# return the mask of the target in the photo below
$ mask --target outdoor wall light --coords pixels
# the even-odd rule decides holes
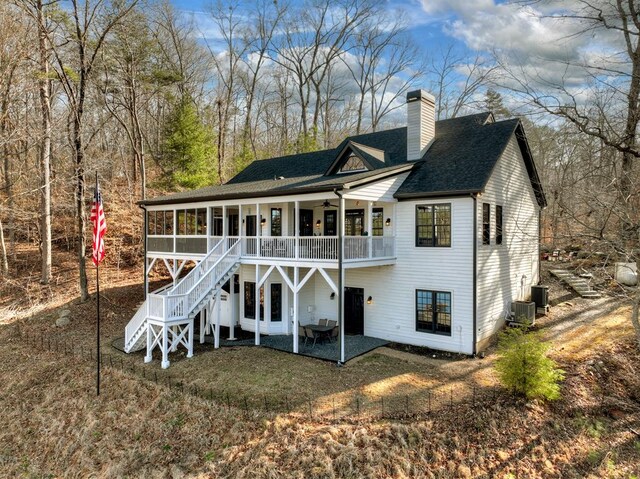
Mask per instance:
[[[316,222],[316,228],[320,228],[321,224],[321,220],[319,218]]]
[[[261,218],[261,226],[265,226],[266,222],[266,218],[262,217],[264,218]]]
[[[333,300],[335,299],[335,294],[336,296],[335,292],[332,292],[330,295],[330,299]]]
[[[372,296],[369,296],[367,299],[367,304],[372,304]]]
[[[391,225],[391,218],[387,218],[385,222],[385,224],[387,227]]]

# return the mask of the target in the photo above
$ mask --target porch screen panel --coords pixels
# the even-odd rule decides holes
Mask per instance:
[[[195,235],[196,233],[196,209],[190,209],[186,210],[186,235]]]
[[[196,210],[196,235],[207,235],[207,220],[206,209],[200,208]]]
[[[167,235],[173,235],[174,233],[174,211],[165,211],[164,220],[164,234]]]
[[[211,236],[223,236],[223,225],[222,208],[211,208],[211,215],[212,216],[211,223]]]
[[[184,210],[178,210],[177,213],[177,234],[180,235],[186,235],[186,211]]]
[[[154,235],[155,233],[156,217],[156,212],[154,211],[149,211],[147,214],[147,234],[150,235]]]

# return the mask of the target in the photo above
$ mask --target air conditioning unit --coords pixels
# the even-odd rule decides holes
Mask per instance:
[[[532,302],[516,301],[511,304],[512,316],[513,317],[512,322],[517,323],[521,323],[526,322],[527,324],[534,325],[535,321],[536,309],[536,303]]]

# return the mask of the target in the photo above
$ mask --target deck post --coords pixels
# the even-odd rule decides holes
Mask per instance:
[[[200,327],[199,332],[200,330],[199,340],[201,344],[204,344],[205,340],[206,328],[205,330],[206,324],[205,318],[207,313],[207,309],[206,306],[200,311],[199,318],[200,316],[199,322],[200,320]]]
[[[242,208],[242,204],[238,204],[238,238],[240,242],[241,240],[240,248],[240,252],[241,256],[246,254],[246,248],[245,243],[243,240],[243,223]]]
[[[256,256],[258,259],[261,255],[261,249],[260,245],[262,229],[260,209],[260,204],[256,202]],[[259,279],[256,273],[256,286]],[[256,298],[256,302],[257,300],[259,298]]]
[[[216,306],[215,328],[214,343],[214,348],[220,348],[220,327],[221,305],[221,291],[222,290],[218,289],[215,296]]]
[[[222,206],[223,228],[223,242],[224,240],[223,247],[223,251],[226,251],[228,248],[227,238],[228,234],[228,228],[227,209],[226,204]]]
[[[152,360],[152,332],[151,328],[152,328],[147,319],[147,345],[146,350],[147,348],[145,359],[144,357],[144,362],[149,364]]]
[[[373,226],[372,221],[373,221],[372,210],[373,203],[371,201],[367,201],[367,226],[366,224],[368,234],[367,241],[367,246],[368,252],[367,257],[371,259],[372,257]]]
[[[260,277],[260,268],[259,264],[256,264],[255,275],[255,338],[255,345],[258,346],[260,345],[260,289],[259,283]]]
[[[299,299],[298,295],[299,271],[299,267],[295,265],[294,270],[293,307],[293,352],[297,354],[299,351],[299,339],[298,332],[299,322],[298,313]]]
[[[188,338],[188,352],[186,357],[189,358],[193,357],[193,350],[194,328],[194,321],[196,320],[193,320],[188,323],[187,329],[188,328],[187,334]]]
[[[345,361],[344,330],[344,300],[345,274],[343,261],[344,255],[345,218],[345,201],[343,197],[338,194],[339,198],[339,212],[338,225],[339,229],[338,246],[338,291],[338,313],[339,335],[339,342],[340,356],[339,360],[342,365]]]
[[[230,291],[231,311],[231,315],[229,327],[229,335],[228,340],[235,340],[234,331],[237,312],[236,310],[235,293],[235,274],[232,274],[230,280]]]
[[[295,260],[299,259],[299,224],[298,226],[299,218],[299,202],[297,199],[294,203],[294,225],[295,247]],[[297,329],[294,333],[297,334]]]
[[[163,369],[167,369],[169,367],[170,363],[168,359],[169,345],[168,335],[168,331],[169,327],[166,325],[162,325],[162,340],[161,344],[162,356],[162,361],[161,366]]]

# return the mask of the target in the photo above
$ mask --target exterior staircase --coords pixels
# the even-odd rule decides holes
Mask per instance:
[[[581,297],[588,298],[595,298],[602,297],[600,293],[592,289],[587,279],[577,276],[566,270],[551,270],[550,273],[568,285],[578,293]]]
[[[125,352],[130,353],[147,347],[147,359],[150,360],[151,350],[158,344],[163,352],[163,367],[168,367],[167,353],[169,349],[175,350],[177,343],[184,344],[189,350],[189,355],[192,355],[193,331],[194,317],[212,300],[239,267],[240,251],[240,243],[237,239],[232,245],[222,240],[183,278],[173,287],[157,293],[150,293],[128,324],[125,330]],[[174,332],[179,327],[188,330],[179,335]],[[171,340],[165,329],[171,328]],[[149,345],[149,338],[153,340]]]

